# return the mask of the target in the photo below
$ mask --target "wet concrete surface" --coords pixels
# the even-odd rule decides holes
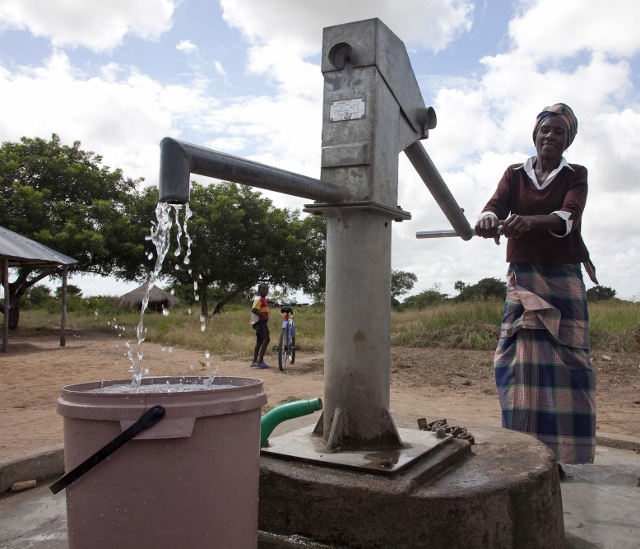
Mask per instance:
[[[591,465],[566,465],[567,478],[561,482],[566,542],[566,549],[640,549],[640,454],[629,450],[598,446],[595,463]],[[14,493],[8,492],[0,495],[0,549],[68,549],[66,526],[66,504],[64,491],[56,495],[52,494],[48,487],[56,478],[39,483],[36,488]],[[289,547],[313,547],[296,538],[291,544],[282,539],[259,544],[263,547],[283,549]]]
[[[630,451],[598,446],[594,465],[564,465],[567,476],[561,483],[567,549],[640,549],[640,454]]]

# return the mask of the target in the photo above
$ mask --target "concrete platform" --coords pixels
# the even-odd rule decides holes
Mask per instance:
[[[555,457],[548,447],[526,434],[487,426],[472,431],[477,443],[472,447],[468,441],[448,438],[448,442],[391,476],[387,476],[303,461],[289,461],[261,451],[260,477],[259,529],[282,535],[302,535],[327,545],[342,545],[355,549],[411,549],[421,547],[437,549],[564,549],[563,507]],[[412,430],[428,440],[434,433]],[[270,440],[275,445],[290,434]],[[406,443],[406,429],[400,429],[402,440]]]
[[[566,549],[640,549],[640,452],[640,439],[607,435],[604,442],[613,446],[598,445],[594,465],[566,466],[568,478],[560,483],[563,503],[566,544]],[[6,492],[0,495],[0,549],[68,549],[66,526],[66,507],[64,491],[53,496],[47,486],[58,477],[40,483],[36,488],[16,493]],[[259,547],[272,548],[301,547],[300,539],[296,545],[287,543],[287,539],[268,539],[263,536]],[[293,430],[314,422],[320,414],[306,417],[304,423],[293,421],[287,427]],[[483,438],[482,427],[465,424],[481,443]],[[35,478],[39,470],[28,471],[28,467],[20,473],[26,476],[13,481]],[[42,458],[36,455],[22,457],[40,466],[44,463]],[[395,417],[397,424],[405,427],[416,421],[410,418],[400,421]]]

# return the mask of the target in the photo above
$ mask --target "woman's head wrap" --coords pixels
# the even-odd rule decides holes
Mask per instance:
[[[567,105],[563,103],[558,103],[544,108],[542,112],[537,115],[536,122],[533,133],[533,140],[535,145],[537,133],[543,121],[552,116],[556,116],[562,119],[565,123],[567,127],[567,140],[565,150],[571,145],[577,133],[578,125],[577,119],[571,108]]]

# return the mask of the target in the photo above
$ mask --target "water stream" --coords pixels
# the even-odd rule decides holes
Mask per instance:
[[[181,242],[183,235],[186,240],[186,249],[182,264],[189,265],[192,241],[188,233],[187,222],[193,215],[188,204],[184,204],[184,214],[182,224],[180,220],[180,212],[183,206],[179,204],[171,204],[160,202],[155,209],[156,221],[151,224],[150,236],[145,237],[154,244],[156,251],[156,259],[154,267],[149,276],[146,287],[146,291],[141,304],[140,319],[135,329],[136,341],[132,346],[128,341],[126,344],[128,357],[131,362],[132,384],[124,389],[109,389],[109,392],[149,392],[152,386],[142,386],[142,377],[146,371],[143,367],[143,360],[144,356],[143,347],[145,329],[144,324],[144,315],[149,303],[149,293],[154,286],[160,274],[165,257],[169,251],[171,229],[175,223],[177,230],[177,243],[174,254],[177,258],[182,252]],[[204,383],[189,386],[188,390],[199,390],[212,387],[217,370],[217,368],[205,379]],[[206,366],[210,366],[210,352],[205,350]],[[201,331],[205,330],[205,318],[201,315]],[[173,390],[177,392],[182,390],[172,384]],[[163,314],[168,316],[169,310],[163,309]],[[197,290],[197,282],[194,282],[194,294]],[[175,269],[181,268],[177,263]]]

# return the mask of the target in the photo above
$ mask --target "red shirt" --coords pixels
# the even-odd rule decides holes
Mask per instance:
[[[253,309],[257,309],[260,313],[264,315],[268,318],[269,314],[268,309],[268,304],[265,298],[258,296],[254,301],[252,308]]]
[[[581,219],[587,196],[587,171],[585,167],[575,164],[570,164],[571,168],[565,166],[545,189],[537,189],[524,169],[522,163],[509,166],[502,177],[494,194],[485,207],[482,212],[492,212],[501,220],[506,220],[509,214],[526,215],[548,215],[555,211],[565,211],[570,213],[573,222],[571,231],[564,237],[558,237],[545,230],[529,231],[517,239],[508,238],[506,258],[508,262],[516,263],[570,264],[581,263],[589,260],[589,253],[582,239],[581,232]]]

